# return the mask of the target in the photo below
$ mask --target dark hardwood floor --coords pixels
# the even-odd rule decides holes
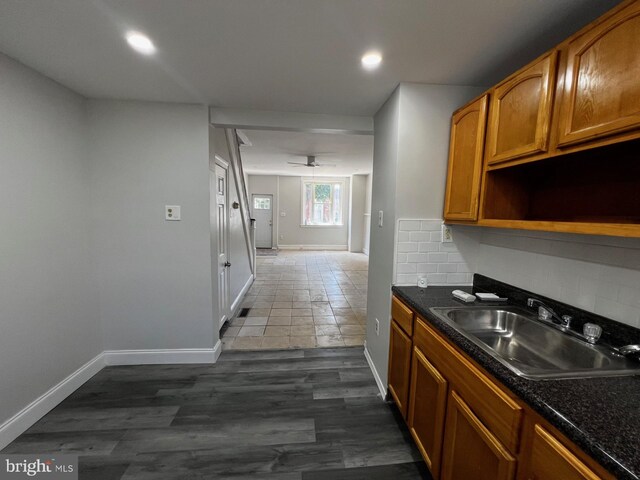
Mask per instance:
[[[429,479],[429,475],[396,408],[382,401],[361,347],[349,348],[268,351],[225,351],[216,365],[169,365],[110,367],[104,369],[5,449],[2,453],[43,453],[80,455],[80,478],[90,480],[115,479],[250,479],[254,480]]]

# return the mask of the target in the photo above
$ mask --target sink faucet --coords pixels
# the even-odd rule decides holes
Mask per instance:
[[[551,308],[546,305],[541,301],[537,299],[531,298],[527,298],[527,307],[534,307],[534,305],[539,304],[539,308],[538,313],[540,318],[544,320],[548,320],[550,318],[556,323],[565,328],[569,328],[571,323],[572,317],[569,315],[564,315],[560,316]]]

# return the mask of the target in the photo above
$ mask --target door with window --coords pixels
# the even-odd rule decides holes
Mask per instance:
[[[273,212],[273,196],[265,194],[252,194],[252,216],[256,221],[255,242],[256,248],[272,248]]]

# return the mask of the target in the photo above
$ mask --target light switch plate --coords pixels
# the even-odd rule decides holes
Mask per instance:
[[[165,220],[168,221],[180,221],[181,219],[181,207],[177,205],[165,205]]]

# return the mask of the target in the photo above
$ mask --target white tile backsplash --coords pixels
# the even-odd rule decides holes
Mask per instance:
[[[469,285],[472,281],[472,273],[463,255],[459,252],[455,243],[441,243],[441,231],[442,219],[400,219],[397,224],[396,267],[396,275],[395,284],[400,285],[416,285],[419,276],[426,276],[428,285]],[[417,243],[417,251],[414,249]]]
[[[395,284],[400,285],[416,285],[419,276],[426,276],[429,285],[471,285],[473,273],[478,273],[622,322],[640,328],[640,240],[612,237],[457,226],[452,226],[453,243],[441,243],[441,219],[400,219],[397,224],[396,251],[396,271]]]
[[[476,272],[519,287],[578,307],[636,327],[640,327],[640,239],[631,239],[554,233],[489,229],[478,229],[475,268]]]

